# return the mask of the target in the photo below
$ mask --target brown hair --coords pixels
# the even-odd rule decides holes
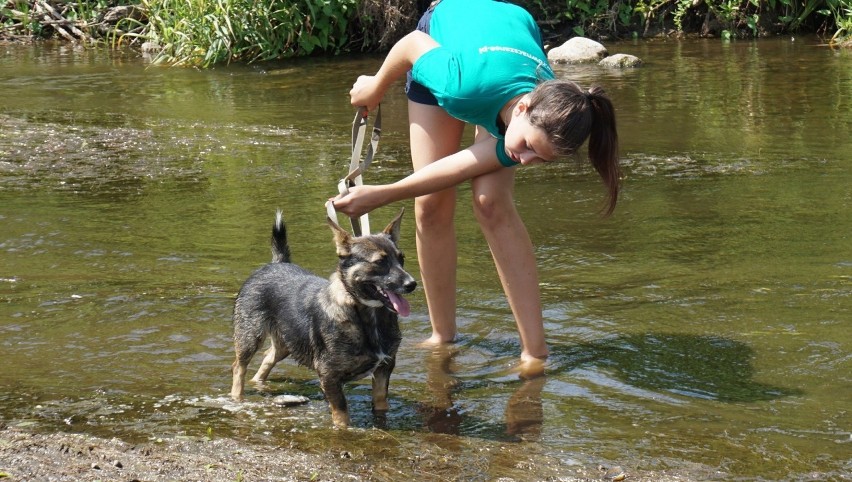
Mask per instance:
[[[530,94],[528,109],[529,120],[532,125],[543,129],[560,154],[567,155],[575,153],[588,138],[588,158],[601,177],[609,192],[608,202],[604,211],[607,216],[614,211],[619,192],[621,174],[618,156],[618,138],[614,107],[602,88],[595,86],[586,91],[574,82],[563,80],[548,80],[538,85]]]

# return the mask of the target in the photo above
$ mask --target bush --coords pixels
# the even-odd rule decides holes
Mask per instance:
[[[658,34],[682,35],[688,33],[709,36],[723,36],[725,31],[744,38],[789,33],[803,30],[821,33],[836,39],[852,34],[852,0],[591,0],[523,0],[519,2],[531,11],[547,27],[559,36],[572,35],[596,37],[619,36],[644,36]]]
[[[207,66],[237,60],[250,62],[310,54],[317,50],[325,52],[337,53],[347,45],[348,23],[357,4],[357,0],[272,0],[268,1],[242,0],[141,0],[147,13],[148,23],[146,30],[137,36],[160,46],[154,62]]]

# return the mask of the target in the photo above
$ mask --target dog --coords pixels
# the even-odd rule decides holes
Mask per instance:
[[[374,412],[385,413],[388,409],[387,396],[390,376],[395,366],[396,354],[402,339],[397,316],[408,316],[411,308],[402,295],[411,293],[418,284],[404,268],[404,254],[397,248],[403,209],[381,233],[354,237],[328,217],[339,259],[336,271],[326,280],[290,262],[290,252],[285,224],[279,210],[272,231],[272,262],[255,271],[244,283],[235,301],[233,320],[236,358],[232,366],[232,386],[230,396],[237,401],[242,400],[247,366],[267,337],[271,339],[271,345],[252,381],[264,383],[275,364],[289,356],[302,365],[316,370],[322,390],[329,404],[334,427],[347,427],[350,421],[343,387],[345,383],[372,375],[372,406]]]

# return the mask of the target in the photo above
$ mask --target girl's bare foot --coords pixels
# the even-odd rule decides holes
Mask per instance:
[[[545,370],[546,356],[543,358],[534,357],[526,354],[522,354],[520,363],[515,367],[513,371],[517,372],[520,378],[526,380],[532,379],[543,376]]]
[[[433,333],[429,338],[419,343],[418,346],[424,348],[432,348],[437,347],[451,343],[454,341],[454,337],[447,338],[437,334]]]

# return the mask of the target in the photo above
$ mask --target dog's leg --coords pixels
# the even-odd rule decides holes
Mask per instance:
[[[248,363],[248,360],[242,361],[238,355],[232,366],[232,371],[233,377],[232,382],[232,386],[230,394],[235,401],[241,401],[243,393],[245,375]]]
[[[243,397],[245,378],[248,365],[265,339],[263,331],[258,328],[262,325],[246,311],[242,297],[238,297],[235,303],[235,308],[233,320],[234,324],[234,340],[235,360],[232,366],[232,386],[230,395],[236,401],[241,401]]]
[[[332,380],[321,375],[320,380],[321,387],[330,406],[333,423],[336,428],[346,428],[350,422],[346,400],[343,391],[343,383],[338,380]]]
[[[389,381],[392,367],[382,363],[374,372],[372,378],[372,408],[374,412],[384,412],[388,410],[389,406],[387,400]]]
[[[289,352],[283,344],[278,342],[273,338],[271,346],[266,352],[264,358],[258,371],[252,379],[253,382],[265,382],[269,374],[274,366],[289,355]]]

